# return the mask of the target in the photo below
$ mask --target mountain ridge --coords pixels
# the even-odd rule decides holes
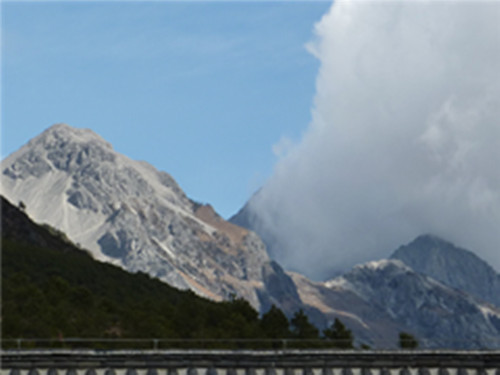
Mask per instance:
[[[421,338],[423,347],[445,348],[450,347],[463,349],[468,348],[500,347],[500,309],[480,302],[475,298],[460,290],[451,288],[430,277],[415,271],[398,259],[387,259],[358,265],[345,274],[325,283],[326,287],[331,288],[340,287],[354,293],[367,303],[387,313],[393,321],[415,333]]]
[[[216,301],[229,300],[235,295],[246,299],[257,310],[264,312],[275,304],[289,316],[302,308],[319,328],[327,328],[337,317],[346,321],[361,342],[380,347],[389,341],[395,343],[399,332],[405,330],[426,341],[425,346],[445,345],[446,336],[435,336],[436,329],[465,340],[464,334],[472,334],[469,325],[479,333],[472,343],[463,344],[474,348],[487,346],[489,341],[500,347],[494,336],[500,334],[500,311],[464,293],[433,279],[395,259],[371,262],[357,266],[343,275],[327,282],[314,282],[297,273],[286,271],[268,255],[266,247],[257,234],[220,217],[210,205],[203,205],[189,199],[171,176],[142,161],[135,161],[114,151],[111,145],[90,130],[74,129],[62,123],[48,129],[1,162],[2,177],[1,192],[14,202],[22,201],[30,215],[38,222],[47,222],[90,251],[94,258],[117,265],[131,272],[144,272],[180,289],[191,289],[200,295]],[[412,302],[414,291],[421,304]],[[462,314],[464,318],[460,321],[453,314]]]
[[[457,246],[434,235],[421,235],[407,245],[400,246],[389,258],[400,260],[416,271],[429,276],[449,286],[469,293],[500,308],[500,275],[485,261],[472,252]]]
[[[237,294],[244,296],[258,309],[260,302],[256,290],[263,286],[260,268],[269,260],[264,246],[256,235],[242,228],[238,242],[234,242],[234,231],[226,233],[230,225],[223,226],[203,211],[209,211],[188,198],[169,174],[159,171],[145,162],[134,161],[114,151],[111,145],[91,130],[76,129],[64,124],[57,124],[48,129],[2,161],[2,193],[12,201],[23,201],[31,215],[37,222],[45,222],[66,233],[75,242],[90,250],[96,259],[118,265],[132,272],[143,271],[181,289],[191,289],[199,294],[218,300]],[[219,229],[204,221],[212,221]]]

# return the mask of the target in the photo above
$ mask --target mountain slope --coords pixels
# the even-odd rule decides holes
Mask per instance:
[[[342,285],[331,285],[327,283],[314,282],[299,274],[295,273],[289,273],[297,287],[300,297],[304,303],[315,308],[323,314],[327,321],[329,327],[333,323],[335,319],[339,319],[353,332],[357,345],[364,344],[376,348],[396,348],[398,339],[399,332],[410,329],[408,327],[394,321],[390,315],[382,307],[374,305],[360,297],[359,295]]]
[[[399,247],[390,258],[400,260],[416,271],[429,276],[445,284],[473,295],[500,308],[500,276],[490,265],[468,250],[459,248],[448,242],[434,236],[426,235],[417,238],[407,245]]]
[[[149,164],[132,160],[114,151],[110,144],[89,129],[76,129],[64,124],[58,124],[50,128],[4,160],[1,165],[2,194],[14,202],[23,201],[31,217],[38,222],[45,222],[67,234],[71,240],[90,250],[96,259],[118,265],[132,272],[143,271],[181,289],[191,289],[201,295],[217,300],[226,299],[233,294],[245,297],[256,309],[261,305],[257,291],[263,288],[262,267],[269,262],[265,247],[256,234],[222,220],[210,206],[202,206],[188,199],[171,176],[157,170]]]
[[[55,235],[52,229],[36,225],[22,212],[1,197],[2,219],[2,338],[53,338],[57,344],[59,337],[124,338],[248,338],[267,337],[267,332],[261,330],[257,312],[245,301],[237,299],[227,302],[217,303],[197,296],[190,292],[180,291],[142,273],[132,274],[112,265],[96,261],[87,253],[68,242],[60,233]],[[137,348],[140,343],[131,343]],[[189,345],[199,345],[195,341]]]
[[[486,304],[480,303],[474,298],[467,294],[444,285],[431,278],[416,272],[398,260],[384,260],[376,262],[372,262],[354,267],[351,271],[324,284],[328,287],[349,290],[367,303],[380,310],[384,311],[403,330],[409,330],[422,340],[425,347],[449,348],[485,348],[500,347],[500,310]]]
[[[252,201],[258,198],[260,190],[254,194],[238,212],[229,219],[229,222],[257,233],[264,243],[267,249],[269,256],[274,259],[286,258],[284,246],[281,242],[263,221],[257,216],[251,206]]]

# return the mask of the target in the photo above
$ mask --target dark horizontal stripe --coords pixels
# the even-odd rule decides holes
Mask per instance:
[[[500,351],[353,351],[307,350],[264,351],[198,350],[156,350],[145,351],[123,350],[119,351],[81,350],[6,350],[1,352],[2,368],[137,368],[155,368],[180,367],[190,365],[198,367],[239,368],[255,367],[264,368],[269,366],[284,368],[290,367],[295,368],[308,367],[321,368],[325,367],[344,368],[373,368],[377,369],[402,367],[423,368],[451,368],[500,369]]]

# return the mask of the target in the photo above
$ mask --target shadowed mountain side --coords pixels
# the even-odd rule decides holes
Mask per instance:
[[[252,196],[238,212],[229,219],[229,222],[257,233],[266,246],[269,256],[275,260],[279,257],[282,257],[284,250],[280,244],[279,240],[271,230],[265,226],[256,213],[252,210],[251,205],[252,200],[260,194],[261,190],[260,189],[252,195]]]
[[[349,272],[326,283],[329,288],[339,288],[352,291],[364,301],[379,310],[385,311],[395,323],[402,327],[408,327],[416,336],[420,338],[424,347],[439,348],[458,348],[467,349],[496,348],[500,347],[500,309],[480,302],[469,294],[451,288],[431,278],[416,272],[398,260],[382,260],[356,266]]]
[[[265,288],[259,292],[259,296],[262,308],[265,311],[269,310],[273,304],[281,308],[288,318],[292,317],[294,313],[301,309],[306,313],[313,324],[322,329],[328,327],[328,319],[320,310],[313,305],[303,301],[299,290],[300,286],[295,283],[292,277],[281,268],[278,263],[273,261],[263,267],[263,277]]]
[[[406,245],[402,246],[394,252],[391,258],[400,260],[416,271],[429,276],[451,287],[464,291],[500,308],[500,275],[486,262],[470,251],[458,247],[433,235],[423,235]]]
[[[364,300],[354,292],[344,288],[337,286],[328,287],[323,283],[314,282],[299,274],[295,273],[289,273],[299,291],[302,301],[320,311],[327,320],[329,326],[337,318],[342,321],[353,333],[358,344],[368,344],[373,347],[390,348],[395,348],[397,345],[397,340],[399,332],[404,331],[411,331],[413,328],[395,322],[387,312],[382,308]]]

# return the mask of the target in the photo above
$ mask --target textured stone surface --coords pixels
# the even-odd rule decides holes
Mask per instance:
[[[485,301],[500,307],[500,276],[490,265],[468,250],[462,249],[454,245],[435,236],[426,235],[419,237],[407,245],[401,247],[393,254],[391,258],[400,260],[416,271],[427,275],[443,283],[452,287],[469,293]]]
[[[66,233],[73,241],[90,250],[96,259],[113,263],[133,272],[142,271],[182,289],[189,288],[201,295],[217,300],[225,299],[234,294],[247,298],[256,308],[260,307],[257,290],[263,287],[262,269],[269,261],[265,247],[256,234],[226,222],[215,213],[191,201],[184,193],[172,177],[146,163],[132,160],[114,151],[110,144],[88,129],[76,129],[60,123],[50,128],[2,162],[2,193],[13,202],[24,201],[30,216],[39,222],[46,222]],[[195,214],[200,209],[210,212],[209,217]]]
[[[350,290],[368,303],[386,312],[396,322],[406,327],[419,337],[425,338],[422,343],[425,347],[482,348],[500,348],[500,331],[494,322],[500,317],[500,310],[488,305],[478,303],[472,296],[446,286],[429,277],[416,272],[398,260],[384,260],[357,266],[350,272],[326,284],[330,286],[342,285],[343,289]]]

